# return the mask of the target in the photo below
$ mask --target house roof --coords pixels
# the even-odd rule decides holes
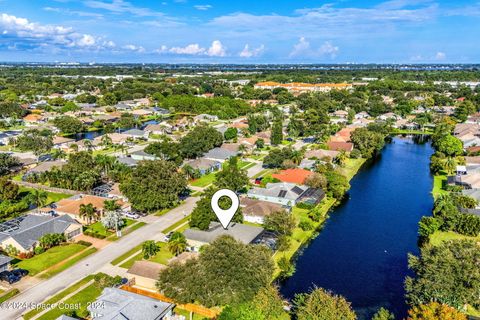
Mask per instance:
[[[65,161],[46,161],[40,163],[34,168],[30,170],[29,171],[29,172],[34,173],[41,173],[49,171],[54,167],[61,168],[68,163],[64,162]]]
[[[331,142],[327,142],[327,144],[330,150],[341,151],[341,150],[348,151],[352,151],[353,149],[353,143],[347,142],[339,142],[329,141]]]
[[[27,114],[23,119],[24,121],[31,122],[37,122],[43,119],[43,116],[38,114]]]
[[[17,243],[27,250],[31,248],[38,240],[42,236],[49,233],[64,233],[69,226],[73,224],[79,224],[74,219],[68,216],[60,216],[56,217],[37,215],[26,215],[5,222],[0,225],[0,241],[2,241],[9,237],[13,238]]]
[[[131,130],[124,131],[123,134],[126,135],[137,136],[142,137],[146,134],[145,133],[143,130],[135,129],[129,129]]]
[[[325,150],[319,149],[321,150],[310,150],[305,153],[305,158],[309,159],[310,158],[316,158],[321,159],[325,157],[334,158],[339,154],[339,151],[331,150]]]
[[[231,223],[226,231],[220,224],[221,223],[213,222],[210,225],[209,229],[205,231],[193,229],[188,229],[184,231],[184,234],[187,239],[201,242],[206,243],[210,243],[219,237],[224,235],[228,235],[241,242],[245,244],[248,244],[254,241],[257,237],[263,233],[264,229],[260,227],[253,226],[236,223]]]
[[[80,215],[80,207],[82,204],[87,205],[91,203],[98,210],[104,210],[104,204],[105,200],[110,200],[110,199],[98,196],[88,195],[80,194],[82,195],[76,195],[72,197],[65,199],[60,200],[57,204],[56,212],[60,212],[75,215]],[[125,202],[121,200],[117,200],[117,203],[121,206],[125,206]]]
[[[174,308],[174,304],[159,301],[152,298],[115,288],[105,288],[103,291],[101,296],[92,304],[87,308],[93,316],[93,319],[110,320],[153,320],[162,319],[168,312]]]
[[[166,268],[166,266],[155,262],[141,260],[139,261],[135,261],[134,263],[127,272],[130,274],[143,277],[146,278],[157,280],[160,272],[161,271]]]
[[[59,136],[55,136],[53,139],[53,143],[54,145],[66,143],[70,143],[76,141],[73,139]]]
[[[254,198],[257,196],[262,196],[278,198],[283,198],[289,200],[297,200],[308,188],[307,186],[292,184],[294,183],[279,182],[281,183],[267,183],[266,188],[262,188],[256,187],[252,188],[248,191],[248,195],[250,198]]]
[[[195,169],[199,169],[202,170],[202,169],[206,170],[219,165],[219,163],[218,161],[202,158],[198,158],[198,159],[186,161],[185,164],[190,166]]]
[[[271,214],[271,213],[286,210],[282,205],[265,201],[264,201],[242,197],[240,200],[240,205],[242,208],[242,212],[244,215],[265,217]]]
[[[118,162],[126,165],[132,167],[137,165],[138,163],[138,161],[130,157],[127,157],[123,156],[125,157],[119,157],[117,158]]]
[[[314,173],[312,172],[304,169],[294,168],[295,169],[290,169],[282,170],[278,173],[276,174],[272,174],[272,177],[277,179],[283,182],[286,182],[298,184],[303,184],[308,177]]]
[[[184,252],[168,260],[168,264],[177,263],[183,264],[188,261],[188,260],[197,258],[200,255],[196,252]]]
[[[0,266],[3,266],[9,263],[13,260],[13,259],[7,256],[0,254]]]
[[[233,152],[229,150],[217,147],[217,148],[212,149],[203,156],[205,158],[210,159],[221,160],[225,160],[229,159],[229,158],[237,155],[237,152]]]

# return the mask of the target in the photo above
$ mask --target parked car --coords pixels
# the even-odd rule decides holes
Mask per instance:
[[[140,216],[138,214],[130,212],[126,212],[125,215],[128,218],[134,219],[138,219]]]
[[[15,269],[11,271],[12,274],[18,277],[26,277],[24,276],[28,275],[29,271],[24,269]]]
[[[4,271],[0,273],[0,279],[1,281],[5,281],[9,283],[10,284],[12,284],[19,281],[22,278],[13,274],[12,272],[8,271]]]
[[[171,232],[167,233],[164,238],[164,241],[167,242],[169,241],[174,232],[172,230]]]

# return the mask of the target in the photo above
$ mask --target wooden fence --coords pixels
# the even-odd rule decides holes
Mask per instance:
[[[171,303],[175,303],[178,308],[183,309],[187,311],[195,313],[208,318],[214,318],[218,316],[219,312],[199,305],[193,304],[176,304],[175,301],[159,293],[154,292],[140,289],[135,287],[127,286],[129,285],[125,285],[120,288],[126,291],[150,297],[164,302]]]

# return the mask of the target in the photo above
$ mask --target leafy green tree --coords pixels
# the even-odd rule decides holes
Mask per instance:
[[[53,141],[51,133],[34,129],[24,131],[22,135],[13,140],[13,144],[17,147],[22,151],[31,151],[37,156],[50,151],[53,146]]]
[[[451,135],[448,135],[441,138],[441,139],[436,142],[436,147],[439,152],[441,152],[447,156],[451,156],[452,157],[460,155],[462,155],[463,151],[463,146],[461,141],[457,138]]]
[[[454,308],[447,305],[436,302],[431,302],[431,303],[419,305],[414,307],[408,311],[408,316],[407,320],[467,320],[467,315],[463,314]]]
[[[372,318],[372,320],[395,320],[395,316],[390,312],[386,309],[382,307],[376,312]]]
[[[186,189],[186,178],[173,163],[162,160],[157,160],[153,161],[144,161],[139,163],[132,172],[130,178],[124,182],[120,184],[120,189],[125,196],[127,196],[133,207],[142,211],[152,211],[171,207],[179,201],[179,195]]]
[[[421,238],[424,239],[428,239],[428,237],[440,229],[442,222],[438,219],[434,217],[429,217],[423,216],[425,217],[422,217],[419,223],[419,229],[418,233]]]
[[[336,172],[332,171],[325,172],[325,174],[327,181],[327,193],[329,196],[334,198],[338,200],[341,200],[346,192],[350,189],[350,185],[346,177]]]
[[[292,232],[295,227],[295,219],[291,214],[284,210],[280,211],[277,211],[265,217],[263,225],[265,229],[275,232],[280,235],[287,236],[291,236]]]
[[[66,241],[65,235],[60,233],[50,233],[42,236],[39,240],[39,244],[42,248],[47,249],[57,246],[62,243]]]
[[[186,238],[183,233],[179,232],[174,232],[171,236],[168,242],[168,248],[171,253],[175,255],[178,255],[186,250],[187,246],[187,242]]]
[[[9,173],[11,169],[19,165],[19,163],[18,159],[7,153],[0,153],[0,177]]]
[[[295,304],[295,309],[296,319],[301,320],[336,320],[340,319],[345,320],[354,320],[357,318],[349,303],[341,296],[333,294],[322,288],[314,288],[309,294],[297,296],[294,302]]]
[[[154,240],[148,240],[144,242],[142,246],[142,252],[144,259],[149,259],[154,256],[158,253],[160,249],[159,247]]]
[[[46,205],[48,200],[48,193],[45,191],[37,189],[34,189],[29,195],[30,198],[32,203],[38,208],[42,207]]]
[[[283,256],[278,260],[277,265],[280,270],[280,277],[281,279],[285,279],[293,275],[295,271],[295,265],[285,256]]]
[[[82,122],[76,118],[69,116],[62,116],[54,119],[54,124],[61,132],[61,133],[70,135],[71,134],[75,134],[84,131],[84,126]]]
[[[361,152],[363,157],[368,158],[372,157],[383,148],[384,144],[384,140],[385,136],[381,133],[372,131],[366,128],[358,128],[351,133],[351,140],[355,147],[357,149]]]
[[[223,138],[222,134],[215,129],[211,127],[207,126],[197,126],[192,130],[180,140],[180,149],[182,154],[184,158],[195,158],[201,156],[206,152],[210,150],[215,147],[219,147],[223,142]]]
[[[255,143],[255,146],[259,149],[261,149],[265,147],[265,143],[264,139],[257,139]]]
[[[215,184],[218,188],[223,188],[232,190],[237,192],[243,189],[249,183],[249,179],[245,169],[240,169],[238,166],[238,157],[232,157],[224,167],[221,171],[216,174],[215,179],[216,179]]]
[[[238,134],[238,130],[235,128],[229,128],[225,131],[224,136],[225,140],[232,140],[236,139]]]
[[[183,155],[181,151],[181,148],[179,143],[172,142],[172,141],[165,140],[161,142],[155,142],[150,144],[146,147],[144,151],[150,154],[152,154],[163,160],[172,161],[179,165],[183,162]]]
[[[276,118],[278,119],[275,119],[272,126],[271,139],[271,144],[274,145],[279,145],[282,143],[283,139],[283,128],[281,118]]]
[[[480,301],[478,298],[478,289],[480,286],[480,268],[477,267],[480,260],[480,247],[474,241],[462,240],[456,241],[447,241],[437,246],[429,246],[421,248],[421,253],[419,257],[413,255],[409,255],[409,268],[415,273],[415,277],[407,277],[405,283],[406,292],[406,297],[409,304],[415,306],[432,302],[437,302],[449,305],[457,309],[462,309],[464,305],[469,304],[476,308],[480,307]]]
[[[220,236],[202,251],[198,259],[192,259],[183,264],[173,263],[161,272],[157,284],[159,291],[181,303],[197,302],[208,307],[242,303],[251,301],[260,290],[271,283],[274,267],[270,250],[262,246],[246,245],[228,236]]]
[[[9,200],[13,200],[17,198],[18,197],[19,189],[18,185],[12,182],[6,177],[2,177],[1,179],[0,177],[0,200],[2,201]]]

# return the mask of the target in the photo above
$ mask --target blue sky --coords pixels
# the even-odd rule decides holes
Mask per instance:
[[[161,63],[203,62],[208,63],[451,63],[480,63],[479,37],[480,23],[480,1],[443,1],[421,0],[359,1],[348,0],[328,1],[300,0],[249,0],[243,1],[215,0],[35,0],[0,0],[0,61],[156,62]]]

